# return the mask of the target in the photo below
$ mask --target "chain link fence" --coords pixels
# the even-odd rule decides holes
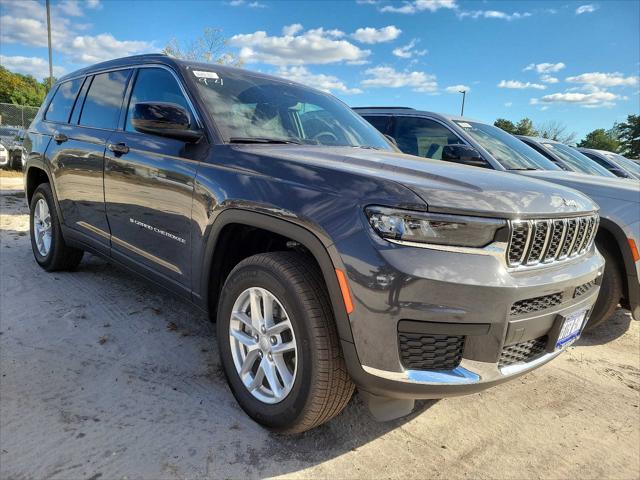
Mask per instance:
[[[11,126],[24,128],[28,127],[38,112],[38,107],[24,106],[4,103],[0,103],[0,125],[7,126]]]

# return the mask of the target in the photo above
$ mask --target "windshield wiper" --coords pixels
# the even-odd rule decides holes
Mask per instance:
[[[506,170],[513,171],[534,171],[538,170],[538,168],[532,167],[524,167],[520,168],[509,168]]]
[[[302,143],[298,140],[283,138],[254,137],[229,137],[229,143],[246,144],[294,144],[301,145]]]

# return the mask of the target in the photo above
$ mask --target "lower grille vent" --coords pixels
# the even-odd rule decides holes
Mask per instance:
[[[574,298],[585,294],[589,291],[596,285],[595,280],[591,281],[577,287],[576,288],[574,294]]]
[[[445,335],[429,335],[418,333],[400,333],[398,334],[400,354],[402,364],[406,369],[415,370],[450,370],[458,367],[462,358],[465,336]]]
[[[510,310],[510,315],[512,316],[536,312],[553,307],[562,303],[562,293],[556,293],[554,294],[547,295],[518,301],[513,304]]]
[[[513,345],[507,346],[503,348],[499,361],[499,366],[500,368],[511,365],[529,362],[538,358],[545,354],[548,337],[544,336],[531,340]]]

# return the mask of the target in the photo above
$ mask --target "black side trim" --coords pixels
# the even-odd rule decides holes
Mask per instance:
[[[492,324],[447,323],[441,322],[432,322],[408,320],[402,320],[398,322],[398,331],[404,333],[432,334],[459,335],[469,336],[476,335],[487,335]]]

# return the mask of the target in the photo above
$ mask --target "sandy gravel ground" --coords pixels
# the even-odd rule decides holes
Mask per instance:
[[[559,359],[517,380],[477,395],[426,403],[410,417],[383,425],[373,421],[357,397],[339,418],[307,434],[291,438],[268,433],[248,419],[235,402],[221,373],[212,323],[188,305],[94,256],[87,256],[77,272],[46,274],[34,262],[29,246],[27,210],[21,193],[21,178],[0,178],[0,305],[0,479],[243,478],[269,477],[322,478],[581,478],[636,479],[640,474],[640,369],[639,324],[621,310],[608,325],[586,336]]]

